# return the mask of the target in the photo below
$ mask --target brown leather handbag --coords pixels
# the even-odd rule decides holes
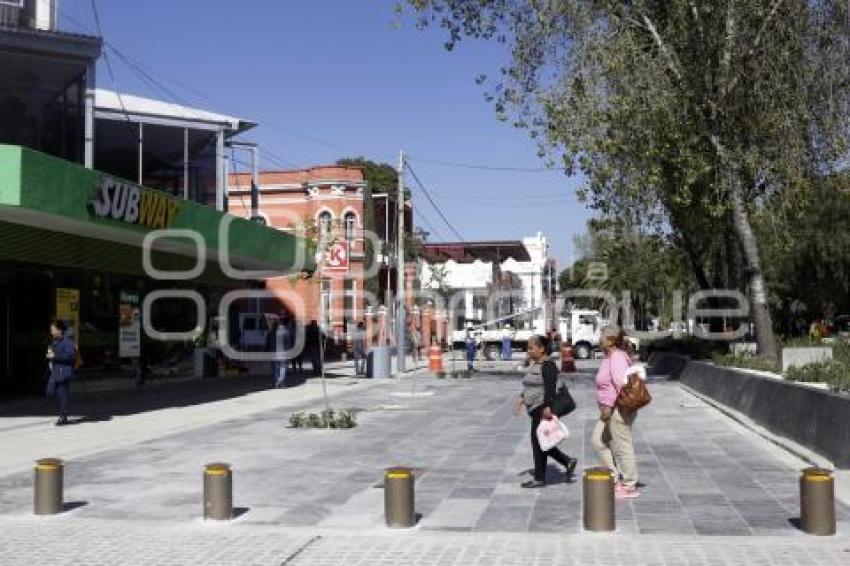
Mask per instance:
[[[617,399],[617,405],[621,410],[630,412],[635,411],[647,405],[651,402],[652,398],[644,381],[634,374],[628,377],[628,383],[620,389]]]
[[[630,375],[626,384],[619,390],[616,404],[618,408],[625,412],[633,412],[649,404],[652,398],[644,381],[638,375]],[[617,382],[612,374],[612,381]],[[629,358],[628,363],[632,362]]]

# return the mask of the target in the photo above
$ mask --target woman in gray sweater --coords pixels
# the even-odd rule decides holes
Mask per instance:
[[[571,481],[578,460],[563,453],[557,446],[545,452],[540,447],[536,432],[541,420],[546,419],[558,418],[551,409],[553,399],[555,398],[558,375],[557,365],[548,357],[548,344],[543,336],[535,335],[528,340],[528,356],[531,363],[528,371],[522,380],[523,390],[515,406],[515,414],[519,415],[524,407],[531,418],[531,440],[534,459],[534,479],[520,484],[525,488],[537,488],[545,486],[547,457],[550,456],[566,468],[566,481]]]

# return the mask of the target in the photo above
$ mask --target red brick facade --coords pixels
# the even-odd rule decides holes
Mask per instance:
[[[308,237],[314,237],[325,229],[330,231],[329,241],[349,242],[349,270],[345,273],[315,273],[311,278],[284,277],[267,280],[266,287],[273,292],[295,292],[302,303],[305,321],[314,320],[327,323],[329,329],[341,331],[363,319],[365,304],[363,296],[364,243],[363,232],[365,182],[362,169],[354,167],[332,166],[321,166],[303,170],[283,171],[266,171],[259,173],[259,213],[270,226],[284,230],[295,230],[298,225],[302,226]],[[251,174],[230,174],[228,181],[229,209],[232,214],[243,217],[250,216],[250,196]],[[281,298],[292,312],[300,311],[290,300]],[[346,305],[345,296],[351,297]]]

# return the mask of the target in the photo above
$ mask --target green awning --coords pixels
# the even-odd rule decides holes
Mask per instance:
[[[47,155],[18,146],[0,145],[0,225],[0,258],[14,259],[93,268],[111,267],[114,272],[141,272],[141,245],[146,234],[157,229],[186,230],[206,246],[206,271],[221,277],[222,238],[227,239],[226,250],[232,266],[240,270],[266,271],[268,276],[315,269],[314,245],[307,240],[194,203]],[[192,268],[198,255],[197,242],[185,237],[166,236],[157,239],[153,245],[154,266],[163,270]]]

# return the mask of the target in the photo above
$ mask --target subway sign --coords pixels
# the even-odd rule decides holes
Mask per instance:
[[[98,218],[111,219],[134,225],[138,225],[151,229],[161,229],[168,228],[181,208],[181,201],[162,192],[142,187],[134,184],[108,177],[103,177],[99,184],[95,186],[92,198],[89,203],[90,210]]]

